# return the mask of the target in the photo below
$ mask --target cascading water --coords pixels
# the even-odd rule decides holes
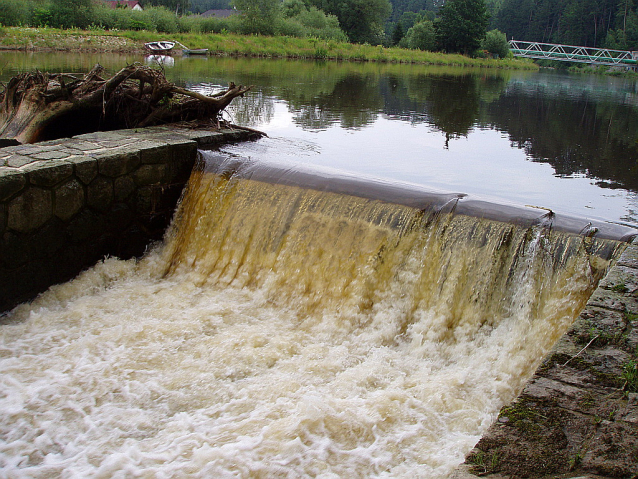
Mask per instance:
[[[10,312],[0,330],[0,476],[9,478],[220,477],[406,477],[446,478],[487,429],[502,405],[514,397],[541,359],[583,307],[619,243],[560,232],[542,224],[526,227],[453,213],[459,198],[447,199],[440,208],[424,208],[280,182],[260,181],[229,159],[195,171],[166,241],[137,262],[107,259],[69,283],[55,286],[32,302]]]

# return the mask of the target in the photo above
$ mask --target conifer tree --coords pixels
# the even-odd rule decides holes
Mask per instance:
[[[439,18],[435,25],[436,37],[439,48],[448,52],[457,52],[469,55],[480,47],[481,42],[485,36],[489,21],[485,0],[449,0],[439,9]]]

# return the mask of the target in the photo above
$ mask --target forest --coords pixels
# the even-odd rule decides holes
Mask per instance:
[[[171,33],[175,32],[256,34],[342,41],[363,44],[391,46],[433,51],[458,52],[474,56],[483,52],[496,57],[508,56],[507,39],[637,51],[638,47],[638,0],[141,0],[144,12],[108,8],[102,0],[0,0],[0,25],[17,26],[120,30],[143,30]],[[198,15],[210,9],[232,9],[243,13],[227,18],[203,17]]]
[[[638,50],[638,13],[636,0],[485,0],[490,19],[490,29],[497,29],[506,34],[508,39],[549,43],[557,43],[590,47],[609,48],[624,50]],[[401,22],[404,29],[411,27],[418,18],[434,17],[444,1],[440,0],[390,0],[393,7],[387,30],[391,31],[397,23]]]
[[[638,50],[638,1],[634,0],[485,0],[490,22],[488,29],[497,29],[505,33],[508,39],[575,45],[626,50]],[[434,19],[446,0],[387,0],[392,6],[385,24],[385,33],[389,42],[399,23],[404,34],[417,23]],[[212,9],[232,8],[232,0],[190,0],[190,10],[197,13]],[[307,4],[317,4],[316,0],[305,0]]]

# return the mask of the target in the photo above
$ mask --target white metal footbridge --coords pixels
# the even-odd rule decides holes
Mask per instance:
[[[543,59],[584,63],[600,65],[636,67],[638,64],[638,51],[626,51],[575,46],[511,40],[509,41],[510,49],[514,56],[537,59]]]

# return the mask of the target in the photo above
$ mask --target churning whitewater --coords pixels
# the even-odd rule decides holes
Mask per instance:
[[[318,477],[323,478],[436,478],[448,476],[487,429],[502,405],[513,398],[547,351],[580,311],[602,273],[595,242],[542,227],[522,228],[508,224],[416,209],[371,199],[259,181],[222,168],[196,170],[166,240],[139,261],[106,259],[67,284],[57,285],[33,301],[9,312],[0,328],[0,476],[6,478],[274,478]]]

